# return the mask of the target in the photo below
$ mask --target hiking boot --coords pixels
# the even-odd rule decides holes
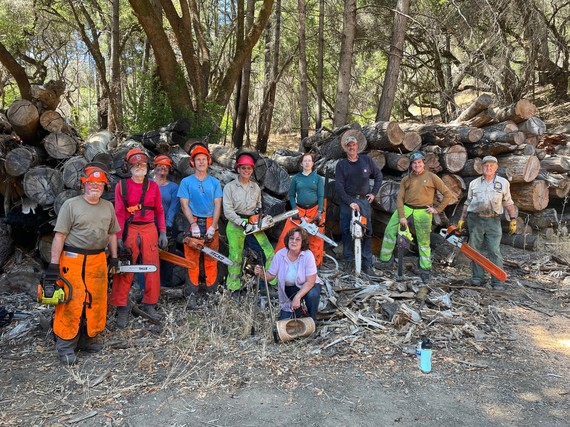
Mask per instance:
[[[145,304],[143,310],[152,321],[159,322],[162,318],[162,316],[157,312],[156,308],[156,304]]]
[[[103,349],[103,345],[99,343],[95,340],[90,338],[86,338],[88,339],[81,340],[81,338],[78,344],[78,350],[89,353],[95,353],[99,352]]]
[[[197,301],[196,294],[194,293],[189,293],[191,294],[186,297],[187,305],[187,310],[195,310],[197,307]]]
[[[430,279],[430,270],[428,270],[420,269],[420,277],[423,283],[426,284]]]
[[[117,310],[117,314],[116,323],[117,327],[121,329],[125,329],[127,327],[129,320],[129,311],[127,307],[118,307]]]
[[[75,353],[71,352],[73,353],[60,353],[59,352],[58,357],[61,363],[67,366],[71,366],[75,364],[76,364],[77,360]]]

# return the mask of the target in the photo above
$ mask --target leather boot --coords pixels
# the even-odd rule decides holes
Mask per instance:
[[[145,304],[143,310],[152,320],[157,322],[161,320],[162,316],[156,311],[156,304]]]
[[[127,327],[129,320],[129,311],[127,307],[118,307],[117,310],[117,314],[116,323],[117,327],[121,329],[125,329]]]

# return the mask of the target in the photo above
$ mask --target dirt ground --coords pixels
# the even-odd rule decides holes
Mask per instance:
[[[164,290],[159,307],[166,319],[159,325],[153,325],[141,318],[132,318],[128,330],[116,330],[112,311],[102,339],[104,350],[97,354],[81,354],[77,366],[64,367],[58,362],[51,335],[38,326],[39,315],[49,316],[23,295],[0,295],[0,305],[18,304],[18,309],[32,314],[0,330],[4,334],[0,344],[0,426],[157,426],[254,426],[277,425],[328,426],[428,425],[455,426],[567,426],[570,409],[570,352],[569,287],[563,280],[569,267],[560,265],[545,270],[535,266],[553,266],[547,262],[535,263],[546,254],[530,253],[504,248],[507,261],[518,262],[524,268],[510,267],[507,291],[475,290],[476,304],[457,296],[470,287],[457,279],[468,275],[467,266],[439,267],[430,287],[449,288],[454,310],[463,309],[464,325],[411,324],[396,326],[384,321],[387,330],[372,330],[338,315],[320,322],[315,336],[283,344],[273,343],[267,309],[257,310],[250,293],[237,304],[226,293],[209,299],[197,311],[187,311],[178,289]],[[424,375],[416,366],[415,347],[420,331],[434,340],[433,371]],[[28,325],[27,331],[15,338],[7,339],[11,330]],[[367,284],[379,283],[392,278],[387,274]]]

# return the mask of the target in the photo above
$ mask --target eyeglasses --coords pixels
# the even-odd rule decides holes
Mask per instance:
[[[147,163],[137,163],[132,166],[134,168],[145,168],[147,167]]]
[[[291,242],[298,242],[302,241],[302,238],[299,237],[299,238],[290,237],[289,240]]]

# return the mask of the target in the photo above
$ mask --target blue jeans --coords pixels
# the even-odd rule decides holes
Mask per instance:
[[[502,233],[500,217],[483,217],[469,212],[468,216],[469,240],[468,244],[473,248],[485,256],[497,266],[503,269],[503,259],[500,250],[500,244]],[[472,264],[472,279],[477,279],[483,282],[485,275],[485,270],[473,261]],[[495,285],[502,282],[491,276],[491,284]]]
[[[313,287],[301,300],[304,301],[308,311],[308,314],[312,317],[315,322],[317,321],[317,314],[321,291],[321,285],[316,283]],[[305,317],[298,308],[295,312],[280,310],[279,319],[280,320],[288,319],[298,317]],[[291,301],[300,289],[296,286],[285,286],[285,292]]]
[[[340,225],[342,233],[343,251],[343,260],[345,261],[354,262],[354,245],[350,230],[350,225],[353,209],[348,205],[341,203],[340,208]],[[369,202],[365,199],[357,199],[356,202],[359,206],[361,215],[367,219],[367,227],[368,227],[362,240],[362,268],[364,269],[372,267],[372,259],[371,238],[372,234],[371,219],[371,207]]]

